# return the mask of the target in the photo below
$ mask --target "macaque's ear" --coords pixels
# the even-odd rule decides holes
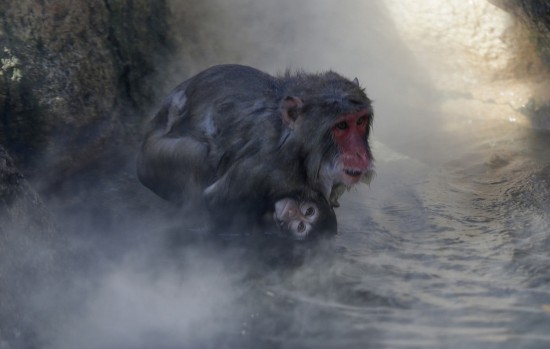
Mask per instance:
[[[355,77],[352,82],[357,86],[359,87],[359,81],[357,77]]]
[[[283,99],[281,110],[281,117],[284,124],[291,129],[294,129],[294,124],[298,117],[298,110],[303,106],[303,102],[300,98],[292,96],[288,96]]]

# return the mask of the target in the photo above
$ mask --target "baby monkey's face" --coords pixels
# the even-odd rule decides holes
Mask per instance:
[[[320,200],[287,198],[283,198],[275,202],[273,218],[281,233],[286,236],[296,240],[303,240],[310,236],[322,231],[333,229],[336,233],[336,218],[333,210],[324,199]]]

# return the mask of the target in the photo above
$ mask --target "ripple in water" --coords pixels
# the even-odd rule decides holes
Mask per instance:
[[[298,267],[283,271],[272,271],[253,281],[256,286],[245,303],[260,314],[248,333],[250,342],[261,339],[274,347],[313,348],[515,348],[519,347],[544,348],[550,346],[550,271],[549,206],[550,140],[547,133],[533,132],[495,123],[499,135],[488,149],[484,135],[469,137],[462,145],[463,152],[454,159],[427,163],[392,151],[383,145],[378,153],[377,177],[371,188],[360,188],[346,196],[338,212],[341,234],[330,244],[334,246],[309,256]]]

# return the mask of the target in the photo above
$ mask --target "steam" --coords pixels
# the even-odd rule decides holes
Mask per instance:
[[[45,348],[109,348],[216,347],[217,341],[242,336],[242,322],[254,312],[242,297],[252,281],[246,278],[247,273],[256,273],[261,259],[255,255],[243,257],[238,248],[184,243],[180,246],[173,244],[173,237],[192,234],[177,225],[187,217],[176,218],[178,213],[167,214],[166,206],[132,178],[125,183],[104,183],[103,194],[73,198],[68,202],[58,203],[57,219],[64,234],[68,236],[67,257],[59,262],[59,273],[49,278],[29,301],[29,307],[36,307],[37,322],[32,324],[38,332],[38,338]],[[265,1],[237,0],[229,2],[220,0],[174,1],[169,4],[174,16],[173,27],[182,52],[167,70],[167,76],[159,94],[159,100],[172,88],[187,77],[211,65],[221,63],[238,63],[251,65],[272,73],[282,72],[288,68],[313,72],[332,69],[351,79],[357,77],[375,103],[377,118],[375,122],[376,134],[388,135],[395,122],[407,122],[388,116],[399,112],[406,102],[426,100],[427,96],[418,96],[416,85],[426,83],[409,77],[422,75],[414,63],[408,60],[379,2],[352,1],[337,4],[333,1]],[[70,205],[82,201],[89,210],[72,215]],[[129,192],[138,197],[139,204],[120,200]],[[315,274],[316,265],[311,263],[308,275]]]
[[[172,69],[171,79],[165,86],[170,89],[187,77],[212,65],[226,63],[238,63],[253,66],[273,74],[280,73],[288,69],[303,69],[308,72],[333,70],[352,80],[356,76],[374,103],[375,117],[374,138],[383,137],[392,143],[398,143],[405,136],[423,137],[426,128],[437,127],[439,119],[434,111],[434,100],[439,95],[431,86],[430,76],[416,60],[401,40],[393,22],[388,15],[384,1],[347,1],[337,4],[330,0],[305,0],[298,3],[288,0],[274,2],[245,0],[224,1],[220,0],[192,1],[195,6],[172,0],[169,5],[177,23],[188,23],[190,18],[194,18],[199,28],[196,40],[191,42],[185,30],[174,33],[181,47],[181,52]]]
[[[255,313],[250,290],[265,282],[274,285],[298,283],[310,292],[332,293],[322,281],[310,281],[338,265],[328,265],[329,256],[306,258],[297,270],[281,268],[268,261],[290,258],[280,251],[269,257],[242,252],[251,246],[180,240],[202,240],[200,234],[185,229],[186,217],[168,207],[139,184],[134,177],[123,183],[108,183],[101,189],[105,195],[74,197],[70,203],[58,203],[57,220],[68,241],[65,247],[68,255],[59,262],[57,274],[46,280],[28,301],[37,317],[32,324],[37,331],[38,342],[47,349],[94,348],[221,348],[226,342],[239,343],[245,340],[248,329],[245,325]],[[238,63],[251,65],[271,73],[282,72],[288,68],[313,72],[332,69],[351,79],[357,77],[375,104],[374,138],[407,150],[406,140],[423,136],[437,125],[431,102],[438,95],[430,87],[430,80],[402,44],[381,2],[317,0],[296,1],[218,0],[172,0],[173,26],[181,52],[159,80],[159,102],[177,84],[200,70],[219,63]],[[80,200],[95,210],[73,213],[68,206]],[[287,329],[298,323],[304,329],[308,325],[290,317]],[[135,201],[122,200],[130,191]]]
[[[48,348],[68,349],[73,348],[117,348],[214,347],[224,333],[231,331],[238,335],[240,311],[234,304],[241,292],[239,282],[242,278],[242,272],[231,270],[224,265],[224,258],[200,247],[195,250],[188,249],[181,252],[179,259],[167,260],[163,250],[131,253],[118,262],[110,264],[96,274],[91,276],[92,280],[84,290],[80,290],[85,296],[80,304],[68,314],[48,336]]]

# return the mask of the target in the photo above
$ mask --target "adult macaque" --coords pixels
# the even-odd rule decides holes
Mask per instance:
[[[370,181],[373,159],[368,141],[373,114],[370,100],[359,86],[357,79],[350,81],[333,72],[318,74],[297,73],[274,77],[253,68],[239,65],[221,65],[207,69],[179,85],[168,97],[151,123],[144,140],[138,162],[138,175],[142,183],[163,198],[177,203],[197,205],[204,205],[213,212],[223,212],[233,206],[239,206],[240,212],[248,212],[260,216],[275,208],[276,202],[297,192],[305,193],[305,197],[316,197],[315,202],[321,206],[320,197],[334,207],[344,188],[348,188],[361,180]]]

